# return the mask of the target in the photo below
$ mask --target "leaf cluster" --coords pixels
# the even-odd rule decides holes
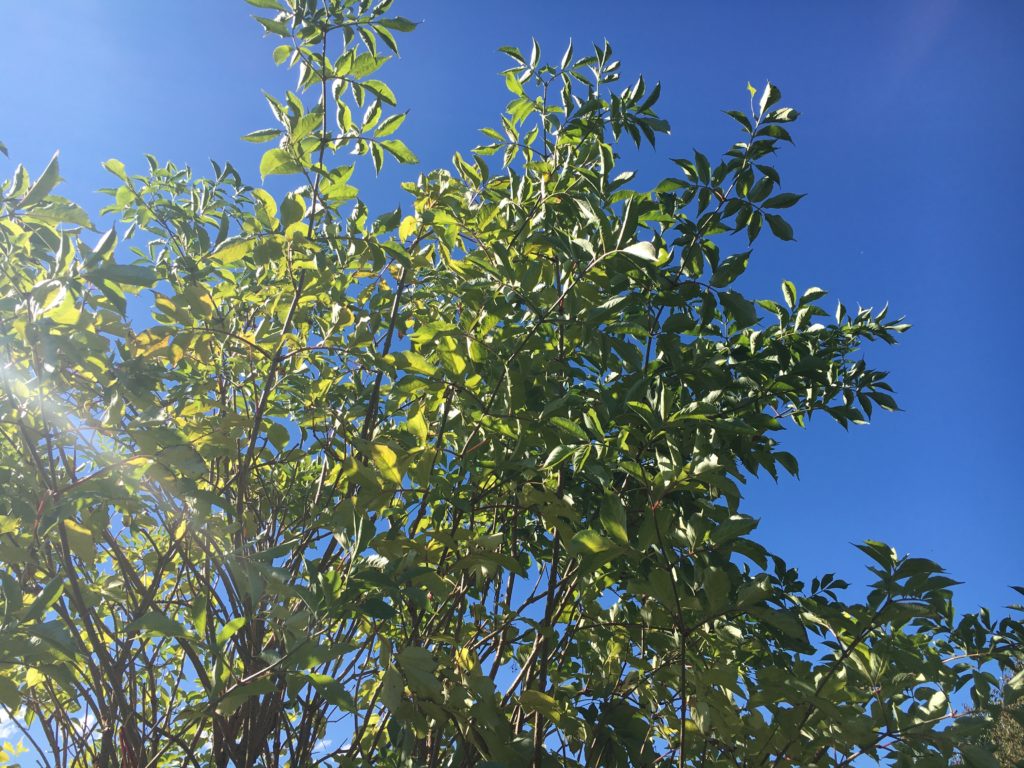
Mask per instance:
[[[244,137],[268,144],[259,173],[294,182],[278,197],[222,163],[207,178],[150,156],[142,173],[108,160],[111,228],[100,234],[80,207],[56,195],[57,158],[34,180],[20,166],[0,191],[0,638],[0,699],[44,765],[63,766],[712,766],[847,766],[866,756],[895,765],[991,765],[992,688],[1020,650],[1021,621],[953,612],[950,579],[937,564],[866,542],[874,580],[864,600],[846,598],[846,583],[831,573],[806,581],[752,537],[758,521],[741,513],[741,487],[753,477],[799,471],[780,435],[818,415],[848,426],[897,407],[885,374],[864,362],[865,343],[892,343],[907,326],[884,310],[824,308],[825,290],[783,282],[779,297],[749,298],[740,288],[758,237],[794,238],[784,212],[799,201],[771,162],[798,116],[772,84],[752,93],[749,110],[729,112],[740,134],[716,161],[696,150],[650,190],[619,166],[620,141],[652,145],[670,127],[655,111],[660,89],[640,79],[625,87],[608,43],[578,57],[570,44],[557,66],[511,47],[504,82],[511,101],[482,144],[403,184],[407,205],[373,217],[352,183],[354,163],[417,162],[397,133],[405,117],[379,71],[413,22],[391,14],[389,0],[249,0],[264,31],[280,41],[273,58],[296,72],[297,90],[267,99],[275,125]]]

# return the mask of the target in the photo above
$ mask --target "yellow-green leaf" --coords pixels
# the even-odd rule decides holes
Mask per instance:
[[[410,351],[403,351],[395,355],[396,365],[401,369],[430,376],[436,372],[436,367],[422,355],[416,352]]]
[[[77,323],[81,315],[81,310],[77,305],[72,294],[64,290],[58,302],[54,303],[43,315],[59,325],[73,325]]]
[[[531,689],[527,689],[520,694],[520,702],[524,708],[537,712],[556,723],[560,720],[562,713],[556,700],[550,695],[540,691]]]
[[[405,217],[402,221],[399,227],[398,234],[400,240],[405,241],[416,231],[418,223],[416,217],[410,215]]]
[[[235,263],[250,253],[254,249],[255,241],[250,238],[236,236],[226,240],[213,252],[212,256],[220,260],[222,264],[229,265]]]
[[[302,164],[295,158],[284,150],[277,148],[268,150],[263,156],[260,165],[260,173],[263,178],[272,175],[281,175],[301,172],[303,168]]]
[[[373,444],[370,449],[372,460],[375,466],[387,480],[393,483],[397,483],[401,482],[401,473],[397,465],[397,456],[394,450],[385,445],[379,444]]]
[[[69,548],[77,557],[88,563],[93,563],[97,557],[91,531],[72,519],[64,519],[63,524]]]
[[[406,423],[407,430],[417,438],[417,442],[421,445],[425,444],[428,436],[428,426],[422,414],[418,412],[414,416],[410,417]]]

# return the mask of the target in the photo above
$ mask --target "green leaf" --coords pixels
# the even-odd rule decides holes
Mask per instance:
[[[762,94],[759,104],[760,115],[764,115],[767,109],[777,102],[781,97],[781,93],[770,81],[766,86]]]
[[[41,621],[46,613],[56,602],[63,592],[65,585],[63,576],[59,575],[49,581],[43,589],[25,609],[21,620],[26,624]]]
[[[272,56],[275,64],[279,66],[284,64],[287,59],[293,54],[294,48],[288,44],[283,44],[275,47]]]
[[[521,64],[525,64],[525,60],[521,52],[517,48],[510,46],[502,46],[497,49],[509,56],[519,63]]]
[[[416,437],[418,445],[425,445],[429,432],[429,428],[422,413],[416,413],[414,416],[410,417],[406,423],[407,430]]]
[[[580,567],[581,573],[589,575],[594,573],[603,565],[624,553],[626,549],[610,540],[591,528],[586,528],[576,533],[568,543],[566,548],[569,554],[580,558]]]
[[[788,208],[796,204],[805,194],[782,193],[766,199],[762,205],[766,208],[774,208],[779,209],[784,208]]]
[[[724,611],[730,604],[732,585],[729,575],[722,567],[710,567],[704,572],[703,590],[711,611],[716,614]]]
[[[301,675],[311,683],[330,705],[342,707],[351,706],[352,697],[342,684],[329,675],[312,672],[307,672]]]
[[[397,484],[401,482],[402,474],[397,465],[397,455],[393,449],[386,445],[380,444],[373,444],[370,448],[370,454],[374,465],[381,473],[385,479],[392,483]]]
[[[262,129],[251,132],[243,136],[243,140],[254,143],[261,143],[277,139],[283,132],[279,129],[268,128],[270,129]]]
[[[589,438],[585,431],[576,423],[563,417],[553,416],[548,419],[550,423],[557,427],[563,432],[581,442],[588,442]]]
[[[455,325],[445,320],[439,320],[421,325],[414,333],[410,334],[410,339],[418,345],[425,345],[431,342],[440,334],[445,334],[456,329]]]
[[[522,706],[528,710],[540,713],[543,716],[556,723],[560,721],[562,714],[561,708],[559,706],[557,700],[548,694],[541,691],[531,689],[527,689],[520,694],[519,699]]]
[[[398,666],[413,693],[420,695],[432,700],[441,701],[442,697],[442,689],[440,681],[434,675],[437,665],[432,655],[427,649],[416,646],[411,646],[403,649],[397,655]]]
[[[116,246],[118,238],[115,229],[112,228],[103,234],[98,242],[92,249],[92,256],[90,261],[99,260],[108,255]]]
[[[592,529],[585,529],[578,532],[569,543],[567,548],[570,554],[574,555],[599,554],[614,551],[620,551],[619,547],[613,542]]]
[[[735,291],[724,291],[719,294],[720,303],[726,310],[738,328],[746,328],[758,322],[758,314],[754,304]]]
[[[84,210],[76,204],[54,195],[49,195],[44,204],[37,205],[24,215],[24,219],[57,225],[64,224],[70,224],[93,229],[93,224]]]
[[[102,163],[102,167],[123,181],[128,181],[128,177],[124,163],[116,159],[111,158]]]
[[[293,224],[302,221],[305,214],[306,208],[305,203],[300,196],[290,191],[285,197],[280,207],[280,216],[282,228],[286,229]]]
[[[380,685],[380,699],[383,705],[391,712],[395,712],[402,703],[405,687],[404,682],[398,670],[393,666],[388,666],[382,678]]]
[[[436,367],[425,357],[419,353],[410,350],[401,352],[395,354],[396,366],[400,369],[428,376],[433,376],[436,372]]]
[[[396,100],[393,92],[389,86],[383,82],[378,80],[366,80],[361,83],[362,87],[373,93],[382,101],[392,106],[396,105]]]
[[[224,265],[230,265],[249,255],[253,250],[256,244],[254,240],[248,237],[236,236],[224,240],[218,248],[213,252],[212,256],[216,258]]]
[[[352,58],[347,74],[349,78],[357,79],[361,79],[375,72],[387,61],[388,57],[379,57],[369,52],[364,52]],[[370,108],[379,110],[379,104],[373,104]]]
[[[618,544],[629,544],[629,539],[625,509],[621,501],[615,496],[606,496],[602,503],[599,517],[603,528]]]
[[[794,234],[791,225],[780,216],[773,214],[766,214],[765,217],[773,234],[780,239],[786,241],[790,241],[794,239]]]
[[[43,172],[18,204],[18,208],[29,208],[43,201],[60,181],[58,160],[59,152],[55,152]]]
[[[381,138],[390,135],[398,129],[406,119],[407,113],[403,112],[389,116],[383,120],[375,130],[375,138]],[[411,152],[407,153],[411,156]]]
[[[522,85],[519,80],[514,71],[510,71],[505,74],[505,81],[506,87],[513,95],[521,97],[525,95]]]
[[[793,649],[802,652],[813,652],[813,649],[808,642],[806,629],[797,617],[791,611],[784,609],[776,609],[768,607],[754,607],[747,609],[751,615],[761,619],[767,624],[780,632],[794,642]]]
[[[658,253],[653,243],[644,241],[633,244],[623,249],[623,252],[649,262],[658,263]]]
[[[378,22],[381,26],[400,32],[412,32],[419,24],[403,17],[398,16],[390,18],[383,19]]]
[[[731,117],[741,125],[747,133],[752,133],[753,128],[748,117],[742,112],[734,110],[728,110],[724,113]]]
[[[758,524],[758,520],[754,518],[737,515],[733,515],[718,525],[711,533],[711,538],[715,543],[720,545],[728,543],[754,530]]]
[[[19,707],[21,700],[21,694],[17,685],[7,677],[0,675],[0,704],[4,705],[8,710],[14,711]]]
[[[795,477],[799,477],[799,467],[797,459],[791,453],[784,451],[778,451],[772,454],[776,462],[783,466],[789,474]]]
[[[401,241],[405,241],[412,236],[418,227],[418,221],[415,216],[410,215],[403,218],[398,230],[398,236]]]
[[[303,165],[289,153],[279,148],[275,148],[267,151],[262,157],[260,165],[260,173],[263,178],[274,175],[281,175],[297,173],[303,171]]]
[[[289,37],[290,35],[288,27],[283,21],[256,16],[252,17],[262,26],[266,32],[282,37]]]
[[[889,546],[881,542],[869,540],[861,544],[854,545],[874,560],[885,569],[889,570],[894,566],[897,561],[896,552]]]
[[[240,631],[246,622],[246,617],[238,617],[226,623],[218,632],[215,639],[218,648],[223,648],[232,637]]]
[[[140,632],[147,636],[188,637],[188,632],[181,624],[158,611],[151,611],[132,622],[125,630],[129,635]]]
[[[895,412],[900,410],[897,402],[892,396],[886,393],[878,391],[867,392],[867,397],[876,403],[886,411]]]
[[[196,599],[190,608],[190,616],[196,632],[200,636],[205,636],[206,630],[209,607],[208,601],[204,599]]]
[[[414,153],[400,140],[396,139],[388,139],[381,142],[382,146],[401,163],[406,164],[413,164],[418,163],[418,159]]]
[[[750,255],[750,251],[733,255],[724,260],[714,272],[710,282],[713,287],[724,287],[730,284],[740,276],[747,268]]]
[[[550,469],[555,467],[567,459],[575,451],[575,445],[558,445],[551,450],[544,463],[543,468]]]
[[[269,425],[267,431],[267,437],[269,442],[278,450],[283,450],[291,442],[291,436],[287,428],[282,424],[274,422]]]
[[[76,302],[74,296],[62,285],[53,301],[49,301],[42,315],[59,325],[76,325],[81,316],[81,309]]]
[[[64,532],[68,542],[68,546],[72,553],[85,562],[91,564],[95,562],[97,556],[96,547],[92,531],[73,520],[69,518],[63,520]]]
[[[799,301],[800,307],[813,302],[827,295],[827,291],[817,287],[812,287],[805,290]]]
[[[797,290],[795,286],[792,282],[787,280],[782,282],[782,288],[783,296],[787,305],[791,309],[795,308],[797,301]]]

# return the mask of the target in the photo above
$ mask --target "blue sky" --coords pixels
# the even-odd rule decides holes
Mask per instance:
[[[662,81],[661,110],[674,129],[658,150],[628,157],[645,179],[672,173],[668,159],[699,149],[712,156],[738,138],[723,110],[744,107],[747,82],[774,81],[803,116],[794,129],[796,144],[777,159],[787,188],[809,194],[790,216],[798,242],[758,247],[743,288],[775,298],[781,278],[825,288],[848,305],[889,305],[915,325],[897,348],[869,350],[870,361],[890,371],[905,413],[880,415],[875,424],[846,432],[822,420],[783,438],[802,463],[802,480],[757,481],[746,489],[746,512],[762,518],[761,538],[809,576],[833,569],[856,584],[865,580],[864,561],[849,543],[872,537],[940,562],[965,585],[957,592],[960,609],[1012,602],[1008,584],[1024,583],[1022,496],[1024,346],[1019,338],[1023,250],[1020,232],[1024,49],[1024,4],[1007,0],[908,0],[898,3],[609,2],[598,0],[396,2],[396,11],[426,23],[403,39],[403,58],[382,71],[411,115],[401,133],[428,168],[447,164],[452,153],[481,142],[477,127],[494,124],[507,95],[496,73],[506,64],[498,45],[528,46],[532,34],[556,62],[570,36],[579,50],[590,41],[610,40],[627,76]],[[202,168],[208,159],[230,160],[254,182],[261,148],[237,140],[244,132],[272,125],[260,90],[281,93],[293,80],[271,64],[270,49],[242,1],[37,0],[2,5],[3,102],[0,135],[14,157],[38,173],[54,149],[60,149],[64,193],[96,212],[105,202],[92,191],[108,183],[99,163],[112,156],[141,171],[144,153]],[[417,172],[406,167],[388,170],[377,185],[363,180],[364,195],[378,211],[403,203],[396,182]],[[14,163],[0,160],[0,172],[7,176]]]

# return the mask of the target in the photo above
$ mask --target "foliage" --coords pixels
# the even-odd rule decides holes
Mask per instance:
[[[990,697],[985,706],[992,720],[992,725],[988,732],[969,740],[969,743],[983,746],[992,749],[998,766],[1017,766],[1024,765],[1024,686],[1024,664],[1019,657],[1003,675],[996,689],[986,684],[982,688],[982,692]]]
[[[783,283],[781,298],[752,301],[736,288],[759,235],[794,238],[783,212],[801,197],[785,190],[771,160],[797,116],[770,84],[734,117],[741,137],[715,162],[697,151],[650,191],[617,166],[620,141],[653,144],[669,127],[653,110],[660,90],[641,79],[621,90],[610,45],[579,56],[570,47],[557,66],[512,48],[505,83],[512,100],[485,144],[402,186],[412,203],[374,218],[358,197],[349,157],[412,164],[416,157],[395,134],[405,117],[378,71],[413,23],[365,0],[248,0],[269,13],[258,21],[279,43],[274,60],[297,71],[298,89],[268,101],[277,124],[245,138],[269,143],[259,173],[290,186],[284,195],[245,183],[231,164],[215,165],[211,178],[151,158],[142,174],[110,159],[113,228],[99,235],[82,208],[56,195],[57,157],[34,181],[20,165],[0,195],[0,585],[0,701],[45,766],[459,766],[850,765],[861,755],[903,765],[995,764],[984,742],[986,692],[1021,641],[1020,621],[953,613],[949,579],[935,563],[864,543],[875,580],[862,600],[844,600],[845,583],[831,574],[807,581],[750,537],[757,521],[740,513],[740,486],[755,474],[797,473],[796,459],[778,446],[779,431],[819,413],[847,425],[896,407],[884,374],[863,362],[862,343],[893,340],[906,326],[877,311],[822,308],[823,290]],[[955,694],[976,696],[966,717],[950,704]]]
[[[1000,694],[997,700],[997,712],[991,738],[999,765],[1016,766],[1024,763],[1024,712],[1021,700],[1021,679],[1024,675],[1024,669],[1018,664],[1016,675],[1003,679]]]

